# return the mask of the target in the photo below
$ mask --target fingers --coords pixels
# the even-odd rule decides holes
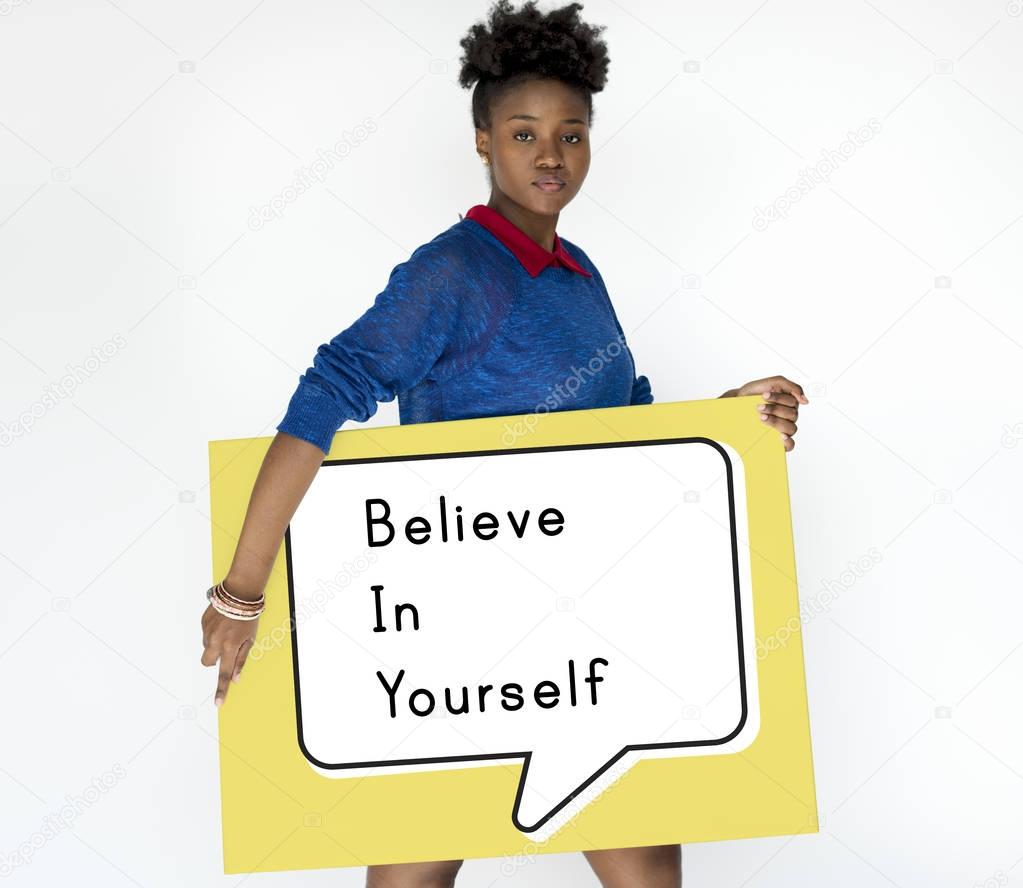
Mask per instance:
[[[248,655],[254,645],[250,640],[246,640],[240,645],[232,673],[232,681],[237,682]]]
[[[218,707],[224,703],[230,683],[239,679],[241,671],[255,642],[257,623],[253,621],[240,622],[220,614],[210,608],[208,613],[204,614],[202,622],[204,650],[200,660],[204,666],[215,666],[219,660],[218,681],[214,696],[214,703]]]
[[[203,615],[202,621],[202,636],[203,652],[201,656],[201,664],[208,667],[216,664],[220,655],[220,644],[216,637],[216,633],[210,631],[210,623],[208,619],[208,615],[212,608],[207,608]]]
[[[234,648],[222,643],[210,642],[204,634],[204,649],[201,659],[202,665],[209,667],[220,663],[217,688],[216,688],[214,702],[217,707],[221,706],[226,696],[228,684],[236,667],[238,660],[238,653],[241,648]]]
[[[204,612],[201,619],[202,637],[203,652],[201,656],[201,663],[205,666],[212,666],[217,662],[218,656],[218,652],[212,644],[212,640],[210,632],[210,614],[213,609],[208,606]]]
[[[764,403],[758,405],[758,411],[763,422],[777,429],[786,452],[792,451],[796,445],[792,437],[796,432],[799,404],[809,402],[800,386],[784,377],[778,376],[762,381],[770,383],[770,388],[763,392]]]
[[[794,421],[798,418],[798,407],[786,406],[782,404],[768,403],[763,403],[758,405],[757,410],[762,414],[776,415],[786,419]]]
[[[232,673],[232,669],[236,656],[236,651],[230,650],[221,655],[220,664],[219,677],[214,699],[215,706],[220,707],[225,700]]]
[[[738,395],[745,396],[766,393],[783,394],[787,400],[783,402],[795,405],[809,403],[800,385],[780,375],[748,382],[737,390]]]
[[[797,429],[795,422],[785,418],[766,413],[761,413],[761,419],[765,424],[777,429],[782,434],[790,437],[796,433]]]
[[[770,390],[787,393],[793,398],[792,403],[800,404],[807,404],[808,400],[805,395],[801,386],[783,376],[775,376],[766,381],[771,383]]]

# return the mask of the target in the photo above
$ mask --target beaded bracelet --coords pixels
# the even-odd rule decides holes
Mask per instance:
[[[259,598],[254,600],[247,600],[238,598],[230,594],[227,590],[223,580],[207,590],[206,596],[212,607],[224,616],[234,619],[246,621],[257,619],[265,608],[265,597],[262,593]]]

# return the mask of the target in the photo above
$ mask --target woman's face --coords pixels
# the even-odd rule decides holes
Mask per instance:
[[[545,79],[525,82],[507,93],[491,107],[491,129],[477,131],[477,150],[489,155],[493,187],[527,210],[540,215],[557,215],[577,194],[588,171],[590,160],[588,113],[585,97],[560,81]],[[563,181],[564,185],[541,187],[539,183],[550,175]]]

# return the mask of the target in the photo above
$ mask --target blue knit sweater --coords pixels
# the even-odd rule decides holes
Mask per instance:
[[[636,375],[633,359],[600,273],[581,249],[562,237],[564,248],[592,277],[558,266],[548,266],[534,279],[506,245],[480,223],[465,217],[414,251],[408,260],[393,268],[386,287],[360,318],[317,350],[312,366],[301,377],[278,429],[329,451],[335,431],[347,420],[364,422],[376,412],[379,403],[398,397],[400,424],[653,403],[648,377]]]

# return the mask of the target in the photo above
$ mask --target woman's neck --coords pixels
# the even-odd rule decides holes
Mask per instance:
[[[502,194],[493,192],[487,206],[497,212],[521,230],[535,242],[549,252],[553,252],[554,237],[559,216],[556,214],[552,216],[535,214],[526,210]]]

